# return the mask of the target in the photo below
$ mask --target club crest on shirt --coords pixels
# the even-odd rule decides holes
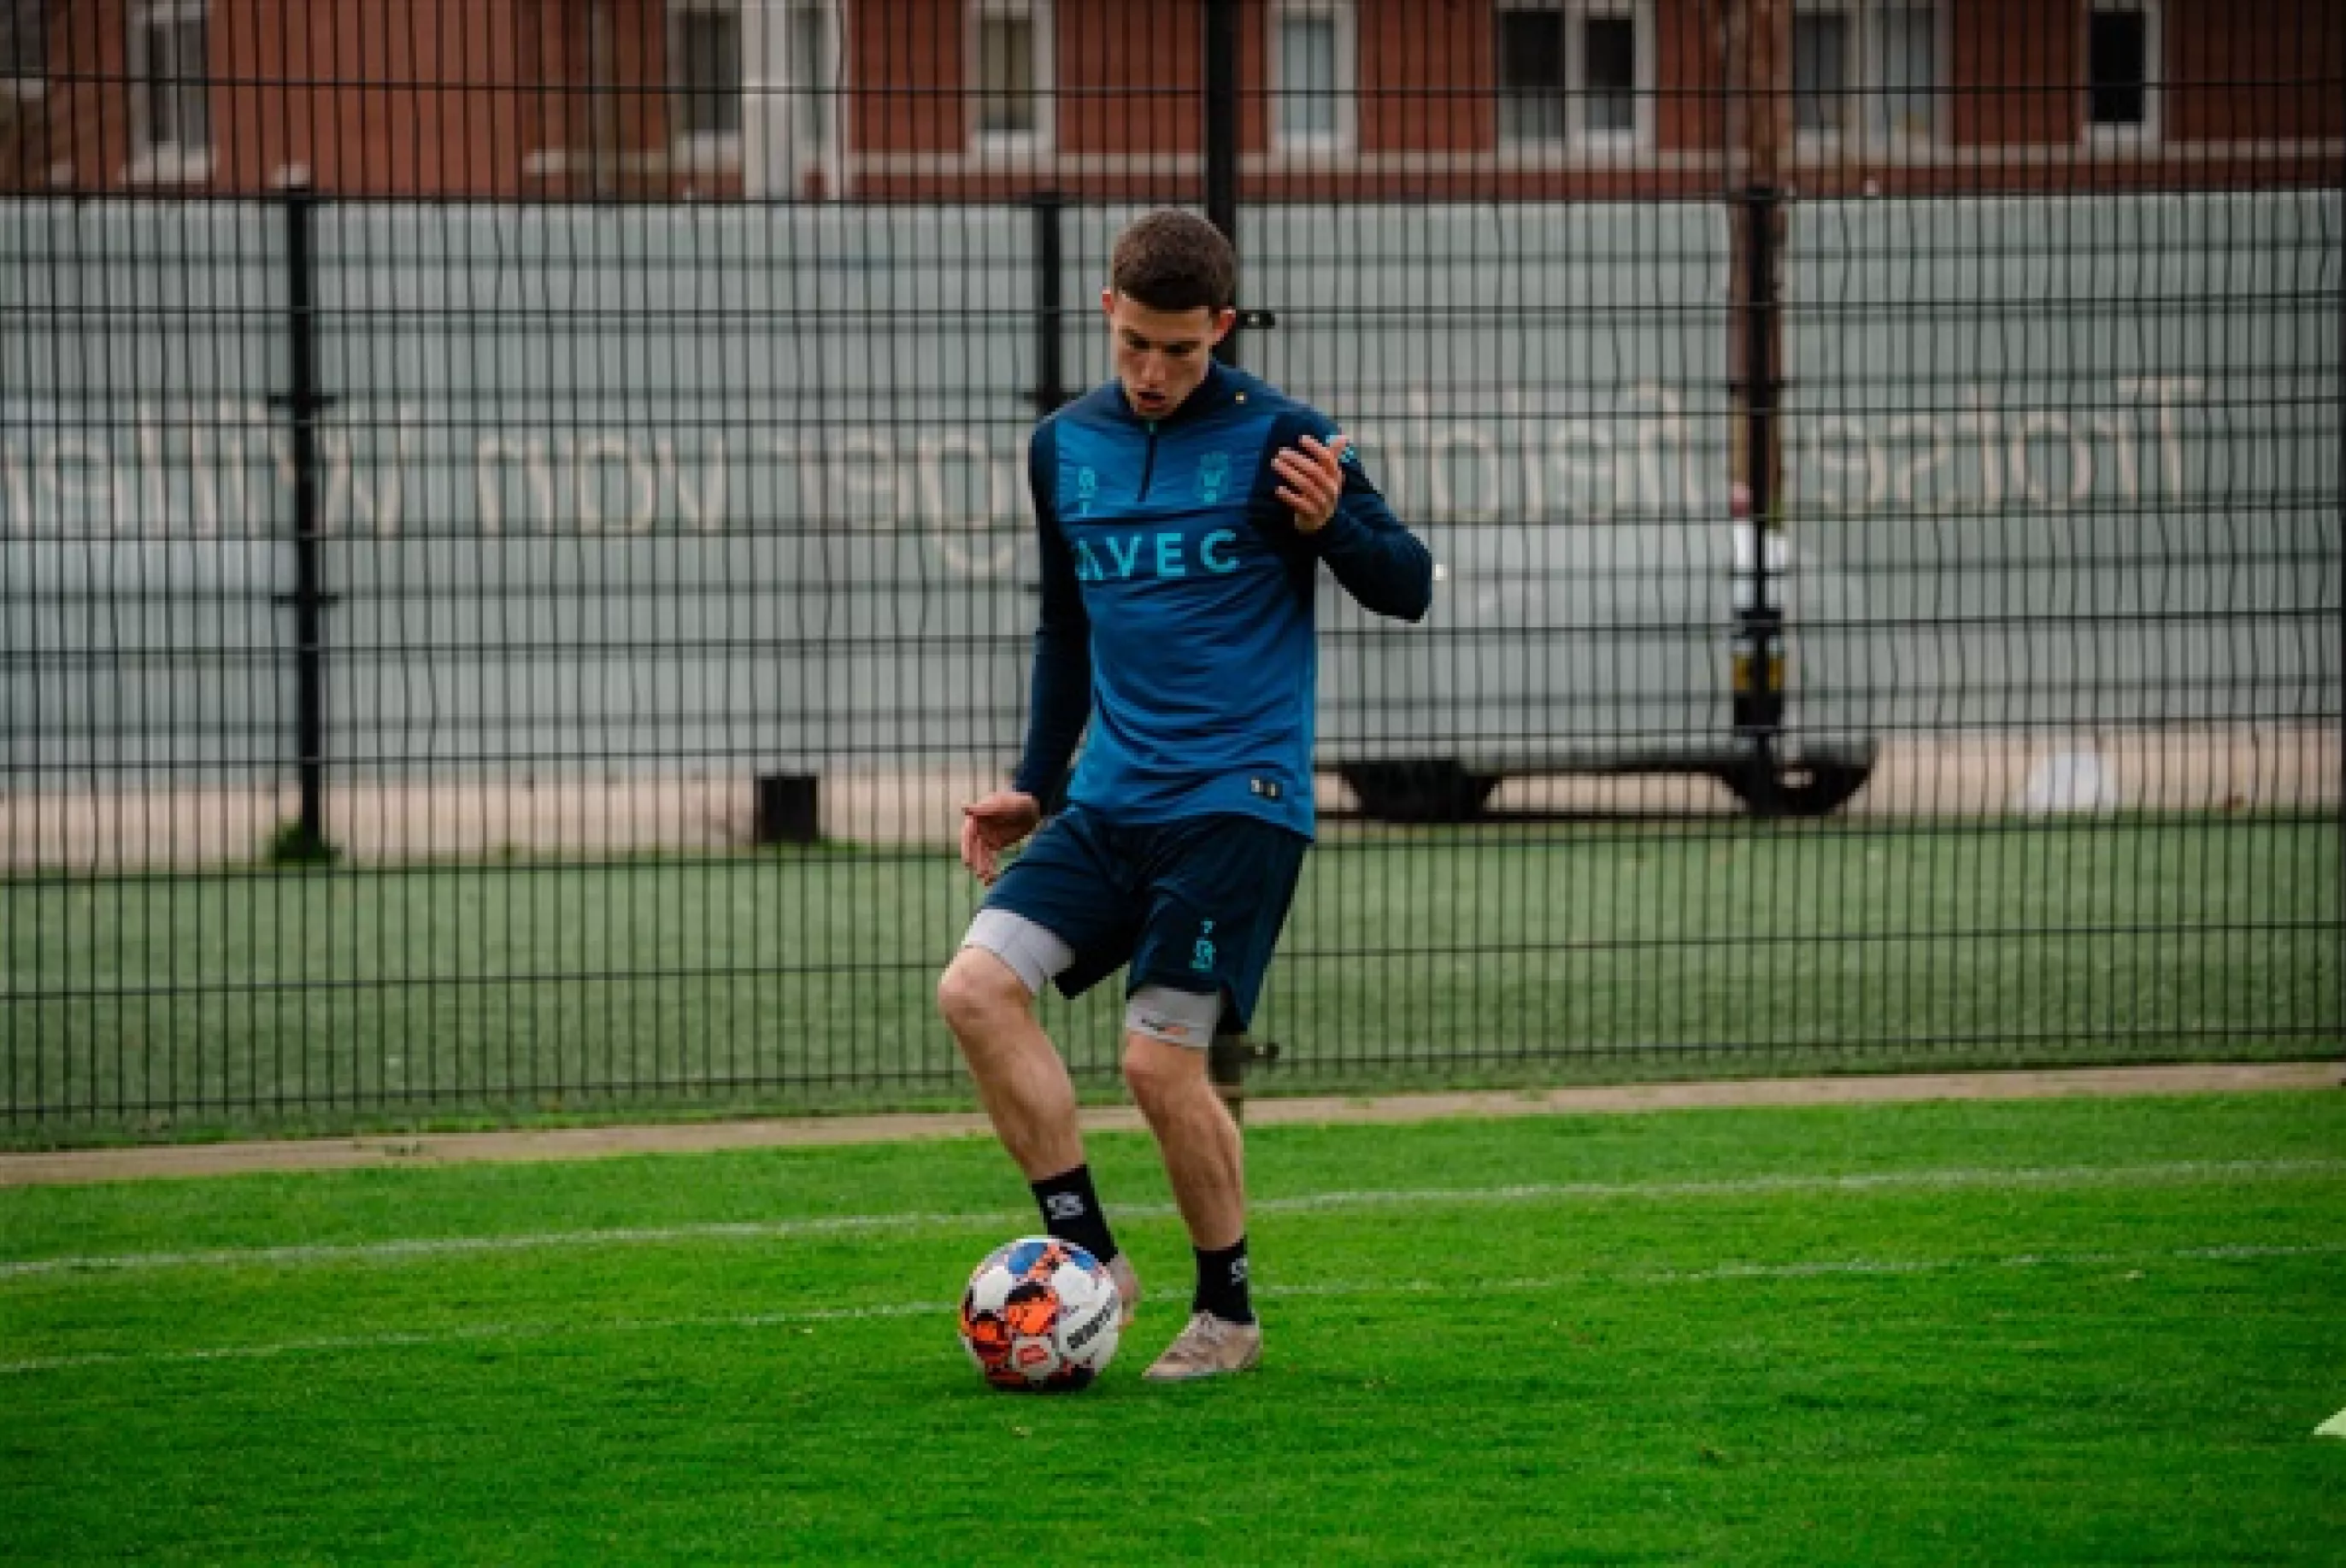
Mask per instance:
[[[1206,504],[1215,504],[1220,501],[1227,487],[1230,467],[1229,453],[1210,451],[1200,457],[1197,473],[1197,494],[1199,502]]]

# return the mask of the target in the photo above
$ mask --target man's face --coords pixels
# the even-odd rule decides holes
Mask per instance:
[[[1198,387],[1205,376],[1214,346],[1229,332],[1236,318],[1234,310],[1200,307],[1178,312],[1158,311],[1110,290],[1102,291],[1102,305],[1110,324],[1115,373],[1136,413],[1148,420],[1168,415]]]

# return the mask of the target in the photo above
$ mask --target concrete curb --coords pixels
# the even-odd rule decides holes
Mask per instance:
[[[1396,1124],[1453,1118],[1616,1114],[1678,1110],[2295,1091],[2346,1087],[2346,1062],[2179,1065],[1682,1083],[1361,1097],[1250,1098],[1244,1106],[1248,1126]],[[468,1163],[561,1161],[629,1156],[829,1145],[989,1135],[990,1126],[980,1113],[756,1119],[707,1123],[248,1142],[0,1155],[0,1187],[331,1169],[434,1166]],[[1144,1125],[1134,1108],[1092,1108],[1082,1115],[1086,1131],[1137,1131]]]

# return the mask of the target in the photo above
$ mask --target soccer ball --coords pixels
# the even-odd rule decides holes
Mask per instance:
[[[960,1309],[959,1330],[964,1348],[985,1380],[997,1388],[1025,1391],[1069,1391],[1086,1387],[1109,1362],[1118,1343],[1118,1293],[1110,1274],[1085,1247],[1049,1236],[1012,1240],[989,1254],[972,1273]]]

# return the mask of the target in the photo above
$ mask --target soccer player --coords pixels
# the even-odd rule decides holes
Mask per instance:
[[[1072,998],[1127,964],[1124,1074],[1158,1145],[1197,1258],[1189,1323],[1145,1375],[1161,1382],[1245,1370],[1259,1361],[1262,1336],[1249,1294],[1241,1136],[1207,1076],[1206,1051],[1219,1027],[1246,1028],[1314,830],[1311,760],[1315,692],[1314,594],[1320,566],[1371,611],[1415,622],[1429,609],[1433,569],[1425,546],[1396,520],[1331,420],[1211,354],[1235,323],[1236,256],[1219,230],[1195,216],[1168,209],[1142,217],[1119,236],[1102,301],[1111,337],[1114,379],[1041,423],[1030,442],[1028,476],[1041,546],[1042,599],[1032,670],[1030,729],[1011,785],[964,807],[961,858],[990,889],[939,985],[939,1003],[1002,1142],[1029,1180],[1050,1233],[1090,1249],[1117,1278],[1128,1319],[1140,1291],[1093,1191],[1067,1069],[1035,1019],[1035,1001],[1047,983]],[[1043,826],[1006,871],[1000,855]],[[1067,769],[1088,723],[1090,735],[1070,780]]]

